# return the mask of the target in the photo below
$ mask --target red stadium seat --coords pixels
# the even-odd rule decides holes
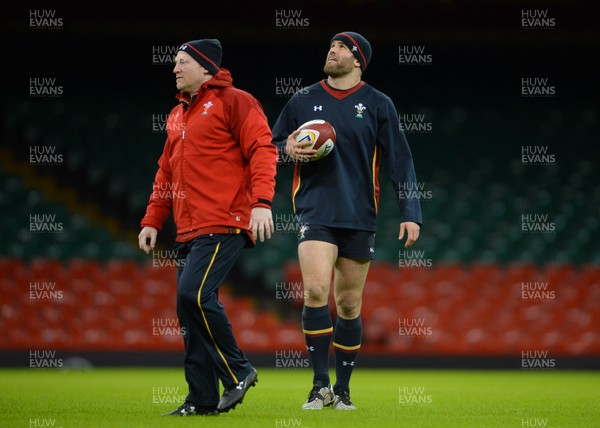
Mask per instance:
[[[537,267],[531,264],[511,264],[504,266],[489,263],[466,266],[455,264],[440,264],[429,269],[400,269],[396,266],[382,263],[373,265],[365,287],[363,305],[363,353],[375,353],[461,355],[519,355],[523,349],[543,349],[554,355],[600,355],[600,268],[591,265],[576,267],[565,264],[551,264]],[[103,264],[95,260],[74,259],[65,263],[56,260],[38,259],[28,264],[16,259],[2,259],[0,263],[0,291],[3,297],[0,307],[0,328],[6,333],[0,349],[33,349],[51,346],[58,349],[111,350],[182,350],[180,335],[153,335],[153,325],[157,319],[177,319],[175,307],[176,270],[114,259]],[[237,297],[225,283],[221,288],[219,298],[226,307],[241,346],[249,352],[272,352],[285,349],[305,350],[304,337],[300,327],[300,302],[293,308],[298,311],[297,321],[284,321],[273,311],[259,310],[252,299]],[[34,299],[29,294],[30,282],[56,282],[55,288],[61,292],[59,299]],[[421,337],[399,334],[399,320],[418,321],[431,330],[431,334]],[[529,299],[521,293],[526,282],[545,283],[548,299]],[[301,282],[298,263],[290,263],[285,267],[286,281]],[[336,317],[332,292],[330,299],[332,317]]]

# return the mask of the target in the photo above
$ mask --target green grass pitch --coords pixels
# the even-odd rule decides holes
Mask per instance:
[[[247,393],[243,403],[228,413],[211,417],[161,417],[161,413],[177,408],[187,391],[182,369],[142,368],[97,369],[88,371],[25,369],[0,369],[0,427],[129,427],[242,427],[304,428],[327,427],[360,428],[402,427],[600,427],[600,373],[593,371],[503,371],[356,369],[352,381],[351,398],[358,407],[357,411],[335,411],[329,408],[319,411],[302,411],[300,407],[308,395],[312,372],[306,369],[268,369],[259,367],[259,383]]]

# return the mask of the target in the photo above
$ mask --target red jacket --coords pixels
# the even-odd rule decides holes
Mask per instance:
[[[163,152],[158,162],[159,167],[145,215],[140,223],[142,227],[149,226],[160,230],[172,211],[177,229],[177,241],[186,241],[200,234],[208,228],[222,227],[245,230],[253,241],[252,233],[248,231],[251,207],[270,207],[274,196],[277,154],[268,122],[260,103],[250,94],[233,86],[231,74],[225,69],[221,69],[212,79],[202,85],[194,97],[181,92],[177,96],[180,103],[172,109],[166,123],[167,137]]]

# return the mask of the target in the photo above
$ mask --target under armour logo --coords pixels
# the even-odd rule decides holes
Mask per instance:
[[[315,350],[314,346],[307,346],[307,348],[309,351],[313,351]]]
[[[359,51],[358,50],[357,46],[354,45],[351,50],[353,52]]]
[[[243,387],[243,383],[245,382],[240,382],[236,387],[236,389],[241,390]]]
[[[316,111],[322,111],[322,105],[317,106],[316,104],[313,108],[315,112]]]
[[[354,366],[355,362],[353,361],[349,362],[345,361],[342,361],[342,365],[345,366]]]

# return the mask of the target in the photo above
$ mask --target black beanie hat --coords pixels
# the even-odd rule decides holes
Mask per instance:
[[[220,67],[222,53],[221,42],[217,39],[203,39],[186,42],[179,47],[178,51],[183,51],[191,56],[201,65],[205,68],[213,75],[217,73]]]
[[[333,37],[330,43],[334,41],[340,41],[346,45],[352,52],[360,64],[363,72],[364,72],[371,58],[372,51],[370,43],[361,35],[355,32],[349,31],[344,32],[340,32]]]

